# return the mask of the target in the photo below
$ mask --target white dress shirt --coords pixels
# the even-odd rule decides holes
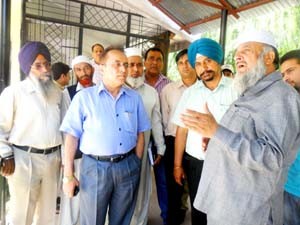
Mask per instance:
[[[164,132],[166,136],[174,136],[175,138],[176,132],[176,125],[173,123],[171,121],[179,101],[183,93],[187,88],[184,84],[181,79],[175,82],[172,82],[166,85],[162,90],[160,94],[162,117]]]
[[[94,69],[93,79],[92,79],[94,84],[98,85],[102,80],[102,75],[100,69],[100,65],[95,62],[93,58],[91,61],[91,63]]]
[[[236,91],[232,88],[232,79],[222,76],[222,77],[217,87],[213,90],[208,89],[203,83],[202,81],[198,81],[184,92],[177,107],[174,115],[171,121],[178,126],[185,127],[183,123],[180,118],[180,115],[185,112],[186,108],[200,112],[204,112],[205,103],[207,103],[209,109],[215,118],[218,123],[226,111],[234,100],[237,99],[237,95]],[[190,130],[188,132],[186,144],[186,152],[190,155],[202,161],[206,156],[202,150],[202,139],[201,135],[197,132]]]
[[[43,149],[53,147],[62,144],[62,137],[59,129],[61,121],[62,92],[51,82],[49,89],[49,93],[47,97],[45,97],[40,87],[37,79],[33,75],[29,75],[25,80],[5,88],[0,96],[0,155],[3,157],[9,156],[12,152],[11,144],[22,146],[28,146]]]

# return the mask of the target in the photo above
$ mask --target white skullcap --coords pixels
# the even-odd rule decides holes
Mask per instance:
[[[233,74],[234,71],[232,65],[228,64],[225,64],[221,66],[221,70],[223,71],[224,70],[230,70]]]
[[[125,55],[128,57],[134,56],[138,56],[142,57],[141,50],[142,49],[131,47],[133,48],[128,48],[124,49]]]
[[[240,45],[247,42],[257,42],[269,45],[274,47],[275,49],[276,47],[276,43],[274,37],[271,33],[267,31],[257,30],[249,30],[239,35],[239,36],[236,40],[235,44],[235,48],[236,48]]]
[[[74,69],[74,67],[76,64],[83,63],[87,63],[93,67],[92,63],[91,65],[91,61],[87,56],[81,55],[77,56],[72,60],[72,69]]]

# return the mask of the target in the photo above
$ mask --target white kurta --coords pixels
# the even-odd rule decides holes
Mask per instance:
[[[137,199],[135,210],[132,218],[131,225],[146,225],[148,218],[148,212],[150,200],[152,186],[151,179],[151,167],[150,162],[148,156],[148,148],[150,137],[150,130],[144,133],[145,140],[145,144],[141,167],[141,173]],[[154,142],[157,147],[158,153],[163,155],[165,151],[165,147],[163,135],[162,120],[161,121],[160,104],[158,94],[156,90],[151,86],[146,84],[142,84],[137,90],[141,96],[147,112],[148,116],[151,120],[152,132]]]

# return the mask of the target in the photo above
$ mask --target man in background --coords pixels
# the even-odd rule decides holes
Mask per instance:
[[[160,95],[164,130],[166,147],[166,151],[164,156],[166,169],[166,175],[168,195],[168,214],[167,218],[168,222],[168,225],[173,225],[180,224],[184,221],[186,209],[182,209],[183,186],[176,183],[173,175],[174,165],[174,152],[176,129],[176,125],[171,122],[171,118],[172,118],[178,103],[183,93],[186,89],[194,84],[197,80],[196,72],[191,66],[188,59],[187,49],[183,49],[177,54],[175,59],[177,66],[181,79],[175,82],[172,82],[166,85],[162,90]],[[187,185],[186,181],[183,185]]]
[[[141,95],[147,114],[150,119],[152,129],[144,133],[145,139],[144,153],[143,153],[141,169],[139,186],[137,196],[137,201],[135,209],[131,223],[131,225],[147,225],[148,217],[148,213],[152,187],[151,180],[152,180],[151,173],[151,168],[150,161],[149,157],[153,157],[151,156],[148,151],[151,131],[153,137],[153,141],[159,152],[165,152],[165,146],[163,136],[163,132],[159,98],[157,91],[149,85],[144,83],[143,68],[143,61],[140,49],[134,48],[128,48],[124,50],[128,60],[128,76],[126,82],[131,88],[135,90]]]
[[[289,169],[286,182],[284,188],[284,225],[291,225],[300,224],[300,164],[300,148],[298,148],[298,153],[296,159],[293,163]],[[284,80],[297,90],[300,95],[300,48],[286,53],[280,60],[281,70],[280,68]]]
[[[72,66],[73,72],[77,80],[77,83],[73,85],[68,87],[64,92],[65,101],[66,103],[64,111],[66,112],[72,100],[76,94],[83,89],[94,85],[92,80],[94,69],[88,57],[81,55],[75,57],[72,61]],[[80,193],[70,198],[64,195],[62,197],[60,223],[62,225],[79,225],[79,220],[80,210],[79,212],[80,204]],[[81,151],[77,148],[74,161],[74,172],[75,176],[79,178],[80,172],[80,166],[82,155]],[[64,166],[64,159],[62,163]]]
[[[232,78],[234,78],[234,71],[232,65],[228,64],[224,64],[226,65],[222,65],[221,69],[222,73],[225,77]]]
[[[144,63],[145,69],[145,83],[155,88],[159,95],[165,85],[171,82],[168,78],[161,73],[164,63],[164,55],[161,49],[155,47],[147,50],[144,57],[145,61]],[[158,201],[161,211],[161,216],[163,220],[164,225],[168,224],[167,223],[167,216],[168,206],[166,177],[165,170],[165,166],[163,158],[164,152],[159,151],[153,143],[152,145],[152,151],[156,154],[156,158],[154,168]]]
[[[95,43],[92,47],[92,58],[91,63],[94,68],[93,81],[94,84],[98,85],[102,79],[101,68],[101,56],[104,50],[104,49],[103,45],[99,44],[100,43]]]
[[[66,86],[69,84],[70,78],[70,68],[68,65],[61,62],[56,62],[58,63],[54,63],[52,66],[53,81],[57,86],[58,87],[62,90],[64,90],[65,86]]]

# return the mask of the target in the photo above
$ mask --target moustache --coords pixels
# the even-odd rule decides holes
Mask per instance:
[[[199,75],[202,76],[207,73],[213,73],[215,71],[209,70],[205,70],[204,72]]]

